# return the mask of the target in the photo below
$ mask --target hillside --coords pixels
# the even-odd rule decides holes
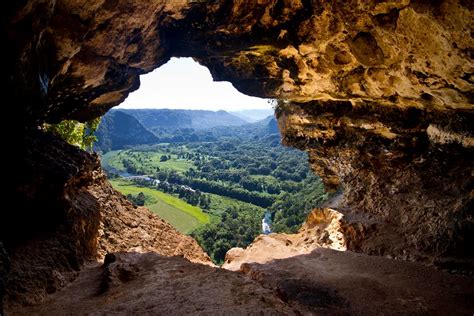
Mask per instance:
[[[184,128],[189,128],[197,130],[207,129],[218,126],[240,126],[248,123],[248,121],[224,111],[189,110],[161,109],[125,109],[120,111],[122,111],[134,117],[147,128],[153,130],[164,128],[170,130]]]
[[[260,140],[273,147],[281,146],[281,139],[276,120],[274,116],[270,116],[258,121],[240,126],[229,126],[225,127],[221,126],[214,127],[207,130],[197,131],[192,134],[194,138],[193,142],[200,141],[216,141],[220,138],[225,137],[235,137],[244,140]],[[186,138],[186,131],[178,131],[183,133],[182,138]],[[175,134],[174,138],[181,136]],[[191,138],[188,134],[187,139]]]
[[[158,139],[155,135],[148,130],[134,117],[122,111],[116,110],[112,110],[102,117],[101,122],[95,134],[97,138],[94,148],[95,151],[99,151],[106,152],[111,150],[120,149],[126,146],[132,145],[156,143]]]
[[[234,111],[230,112],[230,113],[250,122],[256,122],[264,119],[269,116],[271,116],[275,113],[273,109],[249,109],[251,110],[246,110]]]
[[[236,137],[244,139],[270,137],[268,143],[278,146],[280,139],[276,120],[273,115],[252,123],[245,122],[224,111],[213,112],[209,111],[179,110],[164,110],[154,109],[152,110],[112,110],[104,116],[96,134],[98,140],[94,149],[98,151],[106,152],[111,150],[122,149],[129,146],[158,143],[177,143],[217,141],[221,137]]]

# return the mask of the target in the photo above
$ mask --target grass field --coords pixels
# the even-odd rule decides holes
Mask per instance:
[[[105,164],[107,164],[116,169],[122,171],[126,171],[123,162],[124,158],[132,162],[133,165],[142,169],[145,174],[156,172],[157,168],[163,169],[174,170],[178,172],[184,172],[190,169],[194,165],[191,161],[184,159],[178,159],[177,155],[164,153],[165,152],[153,152],[147,151],[147,152],[128,150],[118,150],[106,153],[102,158]],[[171,159],[164,161],[160,161],[161,155],[170,155]]]
[[[108,167],[112,167],[114,166],[110,165],[110,160],[120,152],[120,150],[116,150],[114,151],[110,151],[102,155],[101,154],[101,158],[102,166],[106,169],[110,168]],[[121,166],[123,169],[123,164]]]
[[[248,203],[237,200],[227,197],[214,194],[206,193],[206,194],[210,195],[211,199],[210,211],[214,213],[215,214],[220,214],[226,209],[231,208],[233,207],[238,208],[242,207],[247,209],[249,208],[262,209],[261,207]]]
[[[189,233],[194,229],[211,221],[211,217],[205,213],[198,207],[191,205],[180,199],[171,195],[149,188],[135,186],[127,180],[110,180],[113,187],[124,195],[131,194],[135,195],[142,192],[146,195],[146,207],[159,216],[167,221],[177,229],[184,233]]]

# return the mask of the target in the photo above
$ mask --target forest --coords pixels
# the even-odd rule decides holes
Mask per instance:
[[[272,232],[296,232],[311,209],[323,203],[328,197],[324,190],[321,180],[309,170],[306,153],[282,146],[274,118],[269,118],[256,123],[241,126],[215,127],[202,131],[191,129],[176,129],[174,133],[176,141],[137,145],[128,145],[123,149],[108,151],[102,155],[103,165],[110,179],[121,179],[136,187],[151,188],[180,199],[192,206],[200,208],[211,220],[207,223],[201,222],[185,231],[196,239],[216,263],[222,263],[227,250],[233,247],[246,247],[261,231],[261,221],[265,210],[270,210],[273,220]],[[149,199],[143,191],[136,194],[128,194],[128,198],[137,205],[144,205],[154,209],[152,205],[147,205]],[[207,136],[185,141],[190,133]]]

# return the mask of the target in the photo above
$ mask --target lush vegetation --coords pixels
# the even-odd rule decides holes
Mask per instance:
[[[261,233],[261,222],[263,215],[263,210],[248,208],[227,208],[221,215],[219,223],[213,223],[200,227],[191,234],[216,263],[222,263],[226,253],[231,247],[245,247],[251,243],[257,235]]]
[[[274,216],[272,228],[273,231],[278,232],[295,233],[304,221],[310,210],[322,204],[328,197],[324,190],[324,186],[318,177],[312,174],[303,181],[301,189],[290,193],[286,192],[280,195],[270,209],[274,212]]]
[[[113,153],[107,153],[105,157],[108,165],[120,171],[125,171],[132,174],[154,174],[162,170],[166,170],[180,172],[184,172],[193,167],[192,161],[182,158],[175,154],[170,154],[166,147],[159,146],[155,146],[150,149],[142,150],[131,149],[122,151],[117,151]],[[184,147],[182,151],[186,150]],[[165,159],[162,157],[168,157]]]
[[[44,124],[45,130],[50,132],[60,137],[70,144],[77,146],[84,150],[92,150],[93,145],[97,138],[95,134],[100,122],[101,118],[100,117],[84,123],[73,120],[64,120],[59,123],[55,124]]]
[[[139,194],[134,195],[130,193],[126,195],[127,199],[137,206],[144,206],[146,201],[146,197],[143,192],[137,193]]]
[[[181,127],[173,129],[171,142],[139,145],[106,153],[103,157],[103,164],[108,172],[110,178],[134,175],[145,175],[141,177],[135,177],[123,187],[115,186],[124,193],[131,194],[128,198],[137,204],[142,203],[183,231],[190,232],[215,261],[221,263],[227,250],[232,247],[246,247],[261,231],[261,221],[265,208],[272,212],[274,222],[272,228],[274,232],[296,232],[310,210],[320,204],[327,198],[320,180],[308,168],[306,153],[281,146],[276,120],[269,118],[259,122],[242,126],[215,127],[205,130],[186,129]],[[171,197],[197,209],[200,213],[208,216],[207,222],[202,220],[194,222],[192,233],[190,227],[183,229],[184,216],[195,216],[165,199]],[[154,126],[153,132],[159,138],[170,129]],[[159,202],[175,207],[173,213]],[[149,124],[153,123],[153,118],[146,118]],[[152,195],[151,192],[158,192],[163,195]],[[151,196],[155,202],[147,202]]]

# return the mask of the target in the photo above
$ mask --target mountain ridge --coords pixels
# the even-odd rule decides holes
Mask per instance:
[[[273,109],[251,109],[247,110],[231,111],[228,112],[239,117],[252,123],[255,122],[259,121],[266,118],[266,117],[271,116],[275,113]]]
[[[218,126],[241,126],[249,123],[249,122],[224,110],[215,111],[203,110],[162,109],[119,109],[122,111],[134,117],[145,127],[151,130],[158,128],[166,128],[170,129],[185,128],[192,128],[196,130],[200,130]]]
[[[161,118],[161,126],[157,126],[157,116],[146,119],[146,114],[150,112],[147,108],[144,112],[133,110],[116,109],[109,112],[103,117],[98,129],[95,134],[98,140],[94,146],[94,150],[105,152],[112,150],[120,149],[130,146],[157,143],[171,143],[205,141],[215,141],[218,137],[227,136],[233,136],[242,138],[255,137],[272,137],[275,141],[279,142],[278,127],[275,119],[272,115],[260,120],[251,123],[247,122],[241,125],[224,125],[210,124],[205,128],[194,128],[192,122],[192,115],[203,115],[208,118],[216,114],[219,117],[229,118],[227,111],[186,110],[165,109],[164,114]],[[171,120],[179,120],[178,124],[173,125]],[[142,122],[146,121],[150,127],[146,127]],[[142,121],[139,120],[136,116],[141,117]],[[183,116],[182,113],[187,113],[187,116]],[[209,115],[209,112],[216,113]],[[223,123],[229,123],[227,120]],[[237,121],[238,124],[243,121]],[[135,113],[135,116],[130,114]]]
[[[155,142],[159,141],[158,137],[146,128],[134,117],[120,110],[112,110],[102,117],[101,121],[95,135],[97,137],[97,141],[94,145],[94,150],[106,151],[124,148],[126,146],[130,145],[155,143]]]

